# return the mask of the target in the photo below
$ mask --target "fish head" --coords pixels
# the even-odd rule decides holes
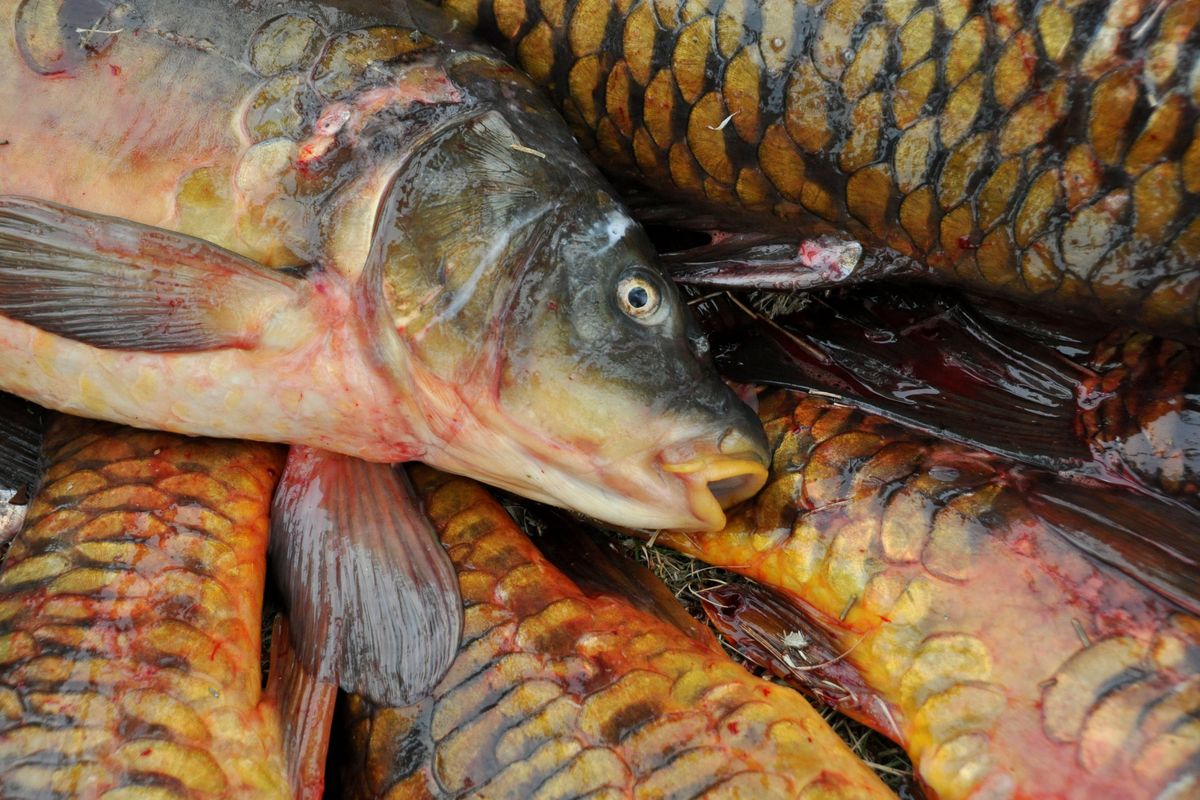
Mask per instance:
[[[755,493],[766,481],[768,453],[760,422],[714,371],[703,335],[677,291],[656,264],[650,242],[590,166],[554,137],[521,132],[501,113],[491,110],[436,136],[407,160],[395,177],[377,221],[368,285],[379,301],[383,361],[391,363],[424,424],[425,462],[615,524],[641,528],[720,529],[725,508]]]

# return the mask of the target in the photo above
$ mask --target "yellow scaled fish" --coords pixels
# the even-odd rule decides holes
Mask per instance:
[[[47,467],[22,532],[14,539],[0,574],[0,797],[99,798],[106,800],[164,800],[168,798],[291,798],[278,704],[263,694],[260,671],[260,632],[271,494],[283,466],[284,450],[271,445],[188,438],[62,416],[53,423],[44,450]]]
[[[707,362],[706,344],[675,291],[655,266],[648,242],[530,82],[494,55],[453,32],[454,23],[421,3],[295,2],[283,7],[202,0],[0,0],[0,388],[58,410],[174,432],[292,443],[294,448],[277,497],[273,549],[304,660],[321,676],[396,703],[433,683],[454,653],[460,609],[453,573],[403,482],[385,463],[416,459],[616,523],[645,527],[720,528],[726,506],[754,493],[765,479],[765,451],[759,424]]]
[[[450,670],[429,699],[409,708],[380,708],[356,697],[349,701],[345,796],[360,798],[677,797],[721,797],[867,800],[894,796],[796,692],[751,676],[725,656],[710,635],[702,640],[608,592],[586,591],[548,562],[480,485],[420,468],[413,479],[454,562],[466,603],[464,644]],[[550,524],[545,539],[564,534]],[[584,570],[598,569],[593,558]]]
[[[1001,459],[919,434],[818,398],[783,392],[765,397],[761,412],[775,449],[772,477],[760,497],[741,507],[721,533],[667,533],[658,541],[767,584],[776,597],[752,586],[731,586],[712,592],[709,613],[762,664],[818,690],[841,686],[844,709],[905,746],[924,784],[935,798],[1106,798],[1176,800],[1200,793],[1200,550],[1195,513],[1171,506],[1162,511],[1119,493],[1061,483]]]
[[[1002,296],[1058,314],[1073,312],[1194,339],[1200,336],[1200,6],[1199,0],[990,0],[829,0],[823,3],[788,0],[439,0],[449,11],[505,43],[523,68],[548,89],[598,164],[639,186],[649,214],[723,233],[710,244],[682,254],[688,280],[707,283],[811,286],[895,274]]]

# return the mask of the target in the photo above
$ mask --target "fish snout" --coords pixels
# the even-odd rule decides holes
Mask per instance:
[[[707,530],[718,530],[725,525],[725,510],[753,496],[764,486],[768,476],[769,457],[764,433],[757,424],[753,426],[733,425],[718,438],[716,452],[707,452],[684,461],[664,464],[663,470],[677,475],[687,483],[693,513],[699,525]]]
[[[712,469],[708,487],[724,510],[749,498],[758,492],[766,482],[770,458],[764,433],[755,418],[753,426],[748,428],[730,427],[719,440],[718,449],[722,459],[718,463],[720,468]]]

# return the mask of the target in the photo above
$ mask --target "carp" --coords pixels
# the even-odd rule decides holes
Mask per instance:
[[[678,254],[687,279],[707,282],[818,285],[887,275],[942,282],[1061,313],[1070,311],[1195,340],[1200,333],[1200,92],[1200,4],[1195,0],[1018,3],[916,0],[735,0],[720,3],[689,0],[580,0],[440,0],[443,7],[507,45],[522,66],[549,91],[597,162],[636,188],[649,216],[722,232],[713,242]]]
[[[796,692],[752,676],[724,655],[707,628],[701,637],[667,621],[684,612],[667,590],[662,615],[637,608],[620,594],[585,588],[551,564],[480,485],[418,467],[412,477],[454,562],[467,604],[464,643],[451,669],[430,698],[411,708],[380,707],[353,696],[344,706],[343,754],[330,762],[344,765],[346,797],[815,797],[868,799],[895,797]],[[562,539],[560,523],[549,521],[540,539]],[[597,557],[587,554],[582,569],[598,581]]]
[[[716,376],[698,328],[655,263],[651,246],[533,85],[493,53],[454,31],[456,23],[418,2],[296,2],[285,6],[163,0],[2,0],[0,18],[0,388],[60,411],[178,433],[283,442],[294,445],[277,497],[272,544],[302,658],[318,675],[393,703],[418,695],[445,669],[454,650],[461,611],[453,571],[392,462],[419,460],[615,523],[649,527],[720,528],[727,506],[754,493],[765,479],[765,451],[758,420]]]
[[[780,391],[762,399],[761,414],[775,449],[772,476],[762,494],[740,508],[720,534],[663,532],[656,541],[755,580],[755,585],[730,585],[711,592],[707,610],[736,645],[760,662],[823,695],[836,686],[840,708],[900,742],[912,757],[919,776],[936,797],[1172,798],[1194,796],[1200,783],[1200,723],[1200,603],[1196,514],[1154,517],[1137,497],[1058,482],[969,448],[943,442],[813,396]]]
[[[268,517],[272,492],[284,465],[284,448],[273,445],[190,438],[59,416],[45,435],[45,466],[23,530],[14,539],[0,571],[0,793],[7,797],[136,798],[290,798],[279,705],[261,689],[260,628],[267,555]]]

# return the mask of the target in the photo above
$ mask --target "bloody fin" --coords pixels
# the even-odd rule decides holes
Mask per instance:
[[[286,618],[279,614],[272,627],[270,658],[266,696],[276,706],[282,723],[284,751],[293,797],[299,800],[319,800],[323,796],[326,757],[337,696],[337,685],[319,681],[300,664],[292,647]]]
[[[259,336],[258,325],[275,309],[295,302],[299,283],[294,277],[273,271],[208,242],[182,234],[36,200],[0,196],[0,313],[48,332],[100,348],[166,352],[184,352],[253,345]]]
[[[597,539],[603,535],[563,511],[540,506],[535,513],[522,506],[526,514],[547,524],[552,533],[534,539],[542,554],[581,588],[587,594],[594,596],[606,595],[619,598],[652,615],[669,623],[697,642],[719,653],[720,647],[711,630],[700,621],[691,616],[665,583],[647,568],[621,553],[613,541]]]
[[[672,278],[678,282],[710,289],[727,289],[785,291],[803,291],[840,286],[916,272],[914,263],[900,256],[889,256],[865,250],[859,242],[829,236],[801,239],[765,234],[710,232],[710,243],[664,253],[661,258]]]
[[[900,733],[884,701],[867,685],[859,672],[846,658],[856,645],[857,637],[849,631],[842,631],[819,614],[759,584],[748,581],[734,581],[702,593],[702,605],[711,622],[742,656],[790,684],[899,741]]]
[[[318,678],[385,705],[408,705],[429,691],[447,670],[460,642],[462,611],[456,574],[421,507],[405,474],[396,468],[312,448],[293,446],[276,494],[272,513],[271,557],[289,613],[294,643],[301,663]]]
[[[857,294],[833,306],[817,300],[802,313],[784,320],[764,321],[753,334],[738,336],[732,347],[718,348],[722,370],[735,380],[818,392],[917,429],[1047,469],[1076,469],[1092,460],[1091,452],[1075,431],[1080,368],[1047,347],[1009,331],[999,331],[952,297],[913,301],[898,289],[885,295]]]
[[[1071,543],[1096,559],[1120,571],[1193,614],[1200,614],[1200,513],[1174,502],[1128,492],[1115,487],[1089,486],[1058,482],[1052,493],[1030,492],[1027,496],[1031,506],[1045,522]]]

